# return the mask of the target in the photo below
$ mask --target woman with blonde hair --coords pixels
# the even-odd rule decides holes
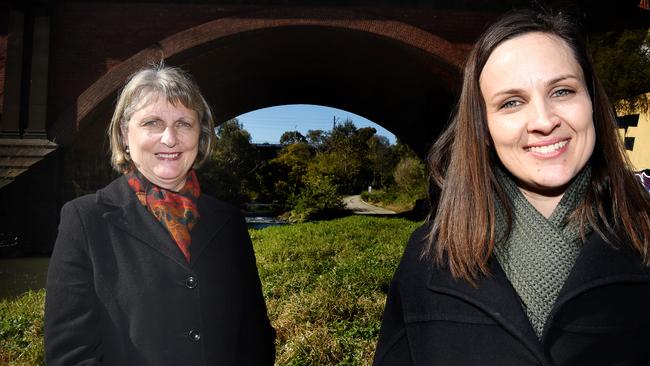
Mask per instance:
[[[49,266],[46,289],[45,320],[45,340],[46,364],[53,365],[272,365],[274,361],[274,331],[268,319],[251,243],[243,217],[237,209],[202,193],[194,170],[210,155],[214,132],[213,116],[198,87],[188,74],[179,69],[161,64],[145,68],[132,75],[121,92],[108,131],[114,168],[123,175],[95,194],[84,196],[66,203],[62,209],[59,231]]]

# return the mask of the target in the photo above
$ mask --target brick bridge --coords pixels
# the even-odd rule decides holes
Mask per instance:
[[[0,7],[0,178],[0,257],[16,235],[27,252],[47,252],[51,247],[61,204],[71,197],[103,186],[113,175],[108,167],[106,131],[118,90],[127,76],[147,63],[163,60],[168,64],[182,66],[195,76],[220,122],[252,110],[276,105],[302,103],[331,106],[357,113],[385,127],[422,155],[447,121],[460,81],[460,69],[469,48],[485,24],[509,8],[525,5],[528,1],[437,1],[435,6],[419,1],[189,1],[132,2],[112,1],[65,1],[4,2]],[[552,1],[548,3],[578,9],[590,29],[603,30],[648,23],[648,12],[639,8],[637,1],[619,1],[614,5],[599,5],[585,1]]]

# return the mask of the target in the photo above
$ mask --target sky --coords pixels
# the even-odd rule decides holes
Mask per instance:
[[[365,118],[350,112],[334,108],[316,105],[294,104],[264,108],[246,113],[237,117],[239,121],[250,134],[254,143],[279,143],[280,136],[287,131],[298,130],[301,134],[306,135],[308,130],[319,130],[330,131],[333,126],[333,121],[342,122],[347,118],[351,119],[357,128],[366,127],[373,127],[377,130],[377,134],[387,137],[392,145],[396,139],[392,133],[375,123]]]

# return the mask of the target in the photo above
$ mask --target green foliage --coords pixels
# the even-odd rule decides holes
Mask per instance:
[[[372,192],[363,191],[361,195],[361,199],[372,204],[392,210],[399,213],[411,210],[415,207],[417,201],[426,199],[426,191],[422,190],[415,191],[413,190],[400,190],[397,186],[393,185],[384,190],[372,190]]]
[[[393,171],[398,159],[398,155],[391,147],[388,139],[384,136],[373,135],[368,141],[368,158],[372,174],[372,179],[370,183],[373,187],[383,187],[393,183]]]
[[[426,168],[424,164],[419,158],[408,146],[404,145],[399,141],[393,148],[395,156],[399,161],[391,172],[393,176],[392,183],[385,185],[383,189],[373,189],[372,192],[362,191],[361,198],[365,201],[390,209],[397,212],[403,212],[413,209],[417,200],[427,199],[427,187],[428,178]]]
[[[369,158],[370,144],[376,133],[376,129],[368,127],[357,129],[353,122],[348,119],[336,125],[327,136],[319,136],[321,143],[313,160],[309,166],[309,175],[323,175],[329,177],[336,186],[340,194],[355,194],[370,183],[373,175],[372,168]]]
[[[252,183],[256,182],[255,169],[258,164],[256,151],[252,144],[250,134],[244,129],[236,118],[222,123],[217,129],[215,141],[215,148],[211,158],[197,172],[201,183],[201,187],[204,192],[226,201],[239,205],[243,204],[253,198],[250,187]]]
[[[324,148],[326,137],[327,139],[327,134],[325,131],[318,129],[320,130],[308,130],[307,136],[306,137],[308,141],[309,145],[318,151],[320,151]]]
[[[290,219],[301,222],[307,220],[328,217],[341,210],[340,195],[356,193],[370,185],[383,186],[393,182],[393,171],[398,159],[398,154],[394,152],[386,138],[382,136],[377,136],[374,128],[357,128],[350,119],[336,125],[328,134],[321,130],[309,131],[306,138],[296,131],[285,132],[281,140],[284,145],[277,158],[271,161],[276,171],[277,180],[273,183],[275,190],[274,201],[285,202],[285,208],[291,211]]]
[[[274,162],[278,164],[282,165],[288,169],[287,174],[287,178],[291,185],[296,187],[303,184],[303,176],[307,173],[309,161],[312,159],[313,154],[309,146],[305,143],[295,143],[286,146],[281,150]]]
[[[277,365],[371,365],[379,330],[387,289],[410,233],[420,224],[403,219],[351,216],[335,220],[315,222],[250,231],[255,248],[260,275],[271,321],[277,332]]]
[[[311,179],[307,180],[305,185],[293,202],[294,206],[290,213],[289,220],[295,222],[302,222],[310,220],[330,218],[339,215],[344,209],[342,198],[337,192],[337,188],[327,176],[312,176]]]
[[[394,146],[390,145],[387,138],[376,135],[376,130],[370,127],[358,128],[349,119],[339,123],[330,131],[310,130],[305,137],[299,131],[286,131],[281,138],[282,147],[276,158],[264,162],[260,159],[248,133],[237,120],[233,119],[224,123],[217,129],[216,146],[213,156],[198,173],[203,191],[229,202],[240,205],[252,201],[272,203],[289,213],[290,219],[298,222],[336,216],[342,207],[341,196],[365,191],[369,185],[375,189],[380,188],[394,196],[390,201],[399,202],[401,206],[411,205],[415,199],[422,198],[425,187],[425,170],[412,150],[400,141]]]
[[[410,195],[416,196],[422,193],[426,194],[427,175],[425,167],[421,160],[413,157],[404,157],[397,165],[394,172],[394,179],[398,189],[407,193]]]
[[[307,141],[306,137],[302,135],[299,131],[285,131],[281,136],[279,141],[281,145],[285,146],[287,145],[299,143],[306,143]]]
[[[270,167],[272,168],[274,180],[270,183],[274,186],[274,191],[270,196],[272,200],[278,203],[283,204],[286,210],[290,210],[294,204],[292,198],[298,196],[305,185],[304,178],[307,172],[309,163],[313,155],[312,148],[306,143],[295,143],[283,147],[276,158],[270,161]]]
[[[29,366],[42,365],[44,361],[44,352],[42,336],[42,330],[45,290],[27,292],[16,299],[0,301],[0,364],[10,366]]]
[[[361,199],[367,202],[376,204],[379,203],[388,203],[396,201],[397,197],[397,193],[396,190],[379,190],[375,189],[371,192],[365,191],[361,193]]]
[[[647,110],[647,99],[641,95],[650,91],[650,34],[646,28],[638,30],[625,30],[621,32],[611,32],[603,34],[591,34],[589,45],[594,61],[594,68],[611,100],[617,102],[617,108],[629,111],[638,110]]]
[[[312,177],[321,176],[328,177],[335,186],[340,194],[347,194],[357,192],[361,186],[359,183],[362,179],[362,171],[364,167],[362,159],[356,157],[352,151],[338,150],[333,150],[316,155],[310,163],[308,169],[308,175]]]

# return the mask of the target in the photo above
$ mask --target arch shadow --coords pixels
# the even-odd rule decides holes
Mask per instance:
[[[111,69],[77,98],[75,145],[101,146],[96,137],[102,137],[111,115],[116,94],[127,76],[146,64],[163,60],[169,64],[181,66],[193,74],[214,110],[218,123],[252,110],[282,104],[318,104],[347,110],[370,119],[388,129],[422,156],[447,120],[460,78],[460,68],[465,56],[465,50],[435,35],[405,23],[383,18],[366,18],[353,10],[329,9],[285,9],[281,11],[260,11],[243,16],[219,19],[177,33],[139,52]]]

